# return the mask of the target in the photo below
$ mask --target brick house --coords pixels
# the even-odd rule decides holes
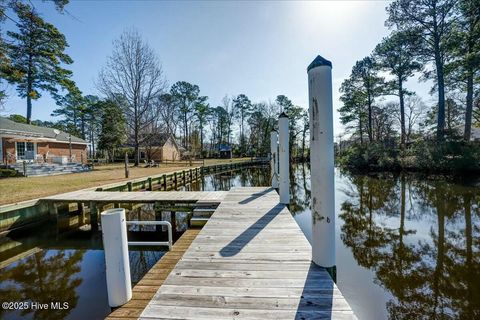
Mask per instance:
[[[14,122],[4,117],[0,117],[0,163],[7,164],[11,164],[24,161],[35,162],[44,162],[64,164],[68,162],[87,163],[87,149],[88,143],[82,139],[56,129]]]

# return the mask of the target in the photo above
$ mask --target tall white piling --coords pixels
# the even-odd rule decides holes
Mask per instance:
[[[125,212],[125,208],[117,208],[107,210],[101,213],[101,217],[102,233],[106,265],[106,273],[108,300],[110,307],[118,307],[128,302],[132,297],[132,292],[130,274],[126,223]]]
[[[276,131],[272,131],[270,135],[271,141],[271,157],[270,161],[271,167],[271,182],[272,188],[276,188],[275,189],[279,187],[279,183],[278,178],[279,180],[278,159],[278,134]]]
[[[279,117],[279,157],[278,155],[279,163],[279,186],[280,202],[284,204],[289,204],[290,199],[289,180],[289,168],[290,164],[289,153],[289,120],[288,116],[283,112]]]
[[[308,75],[309,97],[310,151],[311,175],[311,195],[312,201],[311,205],[312,215],[312,252],[313,262],[318,265],[327,268],[335,267],[335,222],[334,169],[333,113],[332,94],[332,63],[318,55],[307,69]]]

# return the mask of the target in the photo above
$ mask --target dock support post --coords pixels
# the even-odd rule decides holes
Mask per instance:
[[[130,271],[126,225],[125,208],[107,210],[101,213],[102,233],[103,242],[105,253],[107,287],[108,299],[110,307],[118,307],[128,302],[132,297],[132,292],[130,276]]]
[[[289,153],[289,119],[287,115],[283,112],[279,117],[279,157],[278,155],[279,163],[279,188],[280,202],[284,204],[289,204],[290,199],[289,182],[289,168],[290,164]]]
[[[90,212],[90,220],[91,230],[93,231],[97,231],[98,229],[98,223],[97,206],[96,202],[92,201],[91,201],[89,206]]]
[[[164,191],[168,190],[167,189],[167,176],[165,173],[163,176],[163,181]]]
[[[174,172],[174,188],[176,189],[174,189],[176,192],[178,184],[177,179],[177,172]]]
[[[152,178],[150,177],[147,179],[148,183],[148,190],[151,191],[153,190],[152,185]]]
[[[270,135],[271,141],[271,157],[270,161],[271,167],[271,182],[272,188],[273,188],[277,189],[279,185],[278,178],[278,134],[276,131],[272,131]]]
[[[314,263],[327,269],[335,281],[335,232],[334,157],[333,124],[332,83],[331,62],[318,55],[315,60],[308,66],[309,106],[310,144],[311,183],[312,205],[311,203],[312,217],[312,258]]]
[[[174,234],[176,231],[176,211],[171,211],[170,214],[170,222],[172,226],[172,230]]]

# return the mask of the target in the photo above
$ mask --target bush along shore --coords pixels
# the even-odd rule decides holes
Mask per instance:
[[[393,172],[404,171],[431,173],[443,173],[447,174],[456,173],[471,173],[480,174],[480,142],[468,142],[461,139],[449,139],[441,142],[435,141],[421,140],[402,148],[382,143],[354,144],[337,151],[336,156],[337,165],[341,167],[352,171],[367,172],[389,171]]]

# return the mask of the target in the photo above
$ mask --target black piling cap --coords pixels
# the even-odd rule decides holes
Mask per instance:
[[[279,118],[288,118],[288,115],[284,112],[282,112],[279,116]]]
[[[307,68],[307,72],[316,67],[323,66],[328,66],[332,67],[332,62],[318,55]]]

